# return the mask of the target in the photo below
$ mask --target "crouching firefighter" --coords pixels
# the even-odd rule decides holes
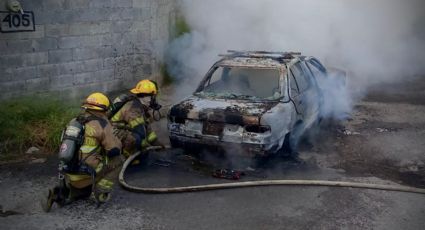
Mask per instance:
[[[142,80],[137,83],[136,87],[130,90],[130,93],[121,95],[114,100],[109,116],[114,128],[114,132],[121,140],[123,144],[123,155],[128,158],[131,155],[138,151],[142,151],[147,147],[151,145],[163,145],[158,141],[157,136],[151,127],[150,123],[154,120],[159,120],[161,115],[160,115],[159,111],[161,107],[156,101],[156,97],[158,93],[158,87],[155,81],[148,80]],[[152,116],[151,116],[148,109],[152,109]],[[132,163],[138,163],[139,160],[136,160]]]
[[[60,206],[67,204],[79,198],[88,197],[95,200],[98,205],[110,199],[113,184],[113,180],[118,174],[123,160],[121,154],[121,142],[113,133],[113,129],[106,115],[110,105],[109,99],[103,93],[93,93],[87,97],[82,106],[83,112],[69,122],[62,136],[62,142],[59,153],[59,185],[50,190],[46,200],[43,201],[43,208],[47,213],[55,202]]]

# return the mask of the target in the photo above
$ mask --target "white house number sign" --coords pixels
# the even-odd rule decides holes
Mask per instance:
[[[34,14],[32,11],[26,11],[15,13],[16,12],[4,11],[0,11],[0,32],[5,33],[17,32],[28,31],[35,31]]]

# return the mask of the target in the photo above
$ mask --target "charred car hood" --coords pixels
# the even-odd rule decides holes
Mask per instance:
[[[223,123],[244,125],[249,124],[260,124],[260,119],[263,114],[275,106],[279,102],[253,102],[237,100],[210,99],[193,96],[173,106],[170,111],[170,116],[181,119],[189,119]]]

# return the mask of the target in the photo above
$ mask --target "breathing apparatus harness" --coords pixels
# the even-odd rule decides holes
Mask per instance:
[[[93,197],[97,198],[95,186],[96,170],[84,163],[85,160],[99,149],[100,146],[97,146],[96,148],[89,152],[87,156],[83,159],[79,159],[79,151],[84,142],[85,124],[90,121],[97,120],[102,123],[105,122],[103,119],[87,111],[91,115],[87,117],[83,115],[79,115],[79,116],[71,120],[65,129],[62,134],[60,151],[59,152],[59,159],[60,161],[58,169],[58,178],[59,182],[58,191],[56,192],[57,196],[55,200],[61,205],[65,205],[67,202],[67,197],[69,193],[69,189],[66,187],[65,176],[66,173],[82,173],[89,174],[91,178],[92,182],[92,192],[95,196]],[[96,198],[96,202],[99,203],[97,199]]]
[[[150,96],[149,108],[151,108],[153,112],[152,113],[153,118],[156,122],[160,120],[162,115],[161,116],[160,109],[163,107],[157,101],[155,95],[146,94],[142,94],[132,95],[124,94],[118,98],[111,106],[111,110],[108,113],[108,118],[111,119],[127,102],[131,101],[135,101],[141,108],[145,107],[145,105],[144,105],[140,102],[139,97],[145,97]]]
[[[163,106],[158,103],[157,102],[156,97],[154,94],[151,98],[149,106],[153,111],[152,113],[154,121],[158,121],[160,120],[162,116],[160,112],[160,110],[162,107]]]

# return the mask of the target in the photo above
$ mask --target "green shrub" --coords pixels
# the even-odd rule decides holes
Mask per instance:
[[[175,38],[177,38],[181,36],[186,33],[190,33],[191,30],[189,25],[187,23],[184,17],[182,16],[178,16],[177,18],[176,16],[175,29]]]
[[[174,83],[174,79],[170,74],[168,71],[166,64],[161,64],[160,67],[160,73],[162,77],[162,86],[166,86],[170,85]]]
[[[67,122],[79,112],[79,107],[76,101],[71,102],[62,100],[53,96],[34,96],[32,97],[25,97],[18,99],[12,99],[7,101],[3,101],[0,110],[0,153],[5,154],[20,152],[25,151],[27,147],[34,146],[40,148],[47,152],[54,152],[60,143],[60,135]]]
[[[190,27],[187,23],[184,17],[180,15],[176,15],[174,26],[170,28],[172,32],[170,32],[172,40],[178,39],[178,38],[187,33],[190,33],[191,31]],[[171,75],[166,64],[164,63],[160,65],[160,73],[162,77],[162,84],[163,86],[167,86],[172,84],[175,82],[175,78]]]

